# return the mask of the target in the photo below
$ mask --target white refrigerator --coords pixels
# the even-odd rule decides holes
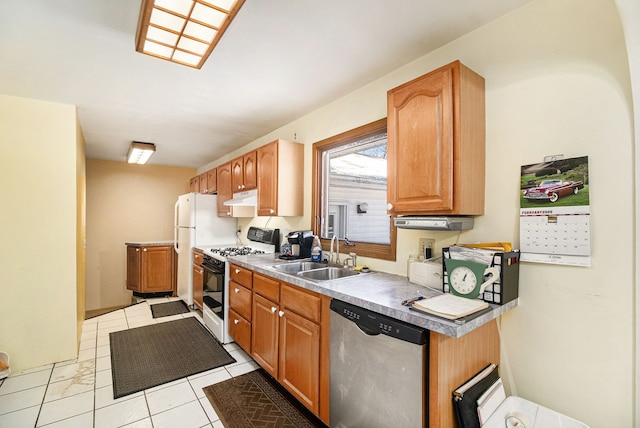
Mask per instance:
[[[197,193],[189,193],[178,197],[174,210],[174,248],[178,258],[177,269],[177,294],[187,305],[192,306],[193,302],[192,248],[206,246],[214,247],[236,245],[237,218],[217,217],[217,196]]]

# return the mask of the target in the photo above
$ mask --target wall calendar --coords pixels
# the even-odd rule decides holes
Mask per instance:
[[[591,266],[588,156],[567,159],[555,156],[541,163],[521,166],[520,223],[520,241],[521,261],[584,266]]]

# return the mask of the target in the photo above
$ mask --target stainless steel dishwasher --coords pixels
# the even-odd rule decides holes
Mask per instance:
[[[330,383],[330,427],[335,428],[387,428],[391,427],[406,428],[428,427],[428,335],[426,330],[333,298],[330,305],[331,313]]]

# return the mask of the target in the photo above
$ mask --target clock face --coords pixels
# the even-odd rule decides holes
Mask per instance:
[[[454,268],[449,275],[449,284],[459,295],[470,295],[476,288],[478,281],[476,275],[470,267],[462,265]]]

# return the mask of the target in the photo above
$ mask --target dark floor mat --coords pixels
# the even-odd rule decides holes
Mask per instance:
[[[190,311],[185,302],[181,300],[177,300],[169,302],[150,305],[151,310],[153,318],[157,318],[174,315],[191,312]]]
[[[202,388],[226,428],[327,428],[324,424],[263,370],[259,369],[235,378]]]
[[[111,364],[112,368],[114,398],[118,398],[181,378],[232,363],[236,361],[201,323],[193,317],[171,321],[110,333]]]

